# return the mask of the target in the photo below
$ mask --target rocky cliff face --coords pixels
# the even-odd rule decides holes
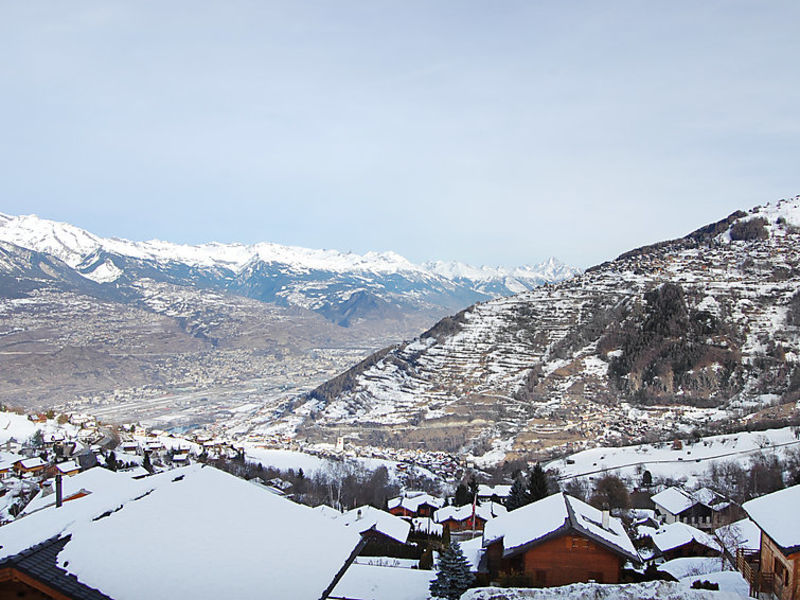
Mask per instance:
[[[800,294],[800,198],[734,214],[682,238],[631,251],[570,280],[534,289],[511,297],[480,303],[444,320],[418,338],[381,353],[295,402],[291,410],[305,418],[303,433],[324,438],[332,426],[368,441],[467,450],[493,459],[588,444],[596,440],[615,441],[668,434],[676,428],[698,426],[714,420],[740,420],[771,406],[796,402],[800,394]]]

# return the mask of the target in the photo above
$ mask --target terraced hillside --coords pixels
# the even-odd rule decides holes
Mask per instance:
[[[300,435],[325,439],[342,432],[366,442],[467,451],[490,460],[576,448],[595,443],[667,436],[676,429],[706,424],[711,421],[761,418],[765,411],[793,410],[800,393],[800,294],[800,197],[734,214],[681,238],[633,250],[578,277],[506,298],[480,303],[442,321],[420,337],[380,353],[284,407],[284,414],[299,426]]]

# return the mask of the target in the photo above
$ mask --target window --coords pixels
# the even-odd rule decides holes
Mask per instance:
[[[601,572],[589,572],[588,575],[588,580],[591,581],[598,583],[603,583],[603,573]]]

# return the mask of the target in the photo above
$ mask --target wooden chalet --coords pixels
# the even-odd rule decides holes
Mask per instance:
[[[434,497],[424,492],[410,492],[405,495],[390,499],[387,504],[388,508],[388,512],[396,516],[409,518],[420,517],[433,517],[435,511],[442,507],[445,503],[442,499]]]
[[[703,488],[694,492],[688,492],[676,487],[670,487],[652,496],[651,500],[655,507],[655,513],[667,524],[678,522],[684,523],[705,531],[712,531],[720,527],[726,522],[730,522],[736,508],[728,501],[720,495],[707,488]]]
[[[558,586],[581,582],[619,583],[623,566],[628,561],[639,563],[639,556],[619,520],[569,495],[558,493],[513,511],[487,522],[483,534],[484,555],[478,570],[483,580],[492,583],[532,587]]]
[[[780,600],[800,600],[800,519],[797,514],[800,507],[800,484],[744,503],[742,507],[761,531],[760,548],[760,558],[755,568],[750,571],[748,579],[751,585],[750,596]]]
[[[434,514],[434,520],[441,525],[450,529],[451,532],[466,531],[482,531],[487,521],[507,512],[504,506],[491,502],[477,505],[473,511],[473,506],[470,504],[459,507],[451,506],[444,507],[438,510]]]
[[[719,556],[721,552],[720,546],[712,536],[696,528],[681,522],[675,522],[668,525],[663,526],[650,536],[656,553],[657,557],[667,561],[677,558],[692,557],[706,557]]]
[[[21,459],[15,462],[13,466],[14,470],[20,475],[30,474],[35,475],[42,473],[47,469],[48,463],[39,457],[32,457],[34,458]]]

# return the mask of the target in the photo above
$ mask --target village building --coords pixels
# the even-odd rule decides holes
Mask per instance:
[[[21,459],[15,462],[13,466],[14,470],[21,476],[26,475],[38,475],[45,471],[49,464],[39,456],[25,459]]]
[[[73,476],[81,472],[81,467],[76,461],[70,460],[54,464],[49,471],[50,476],[60,475],[67,476]]]
[[[484,528],[482,545],[484,553],[479,571],[488,582],[534,587],[558,586],[581,582],[616,583],[620,581],[622,568],[626,562],[639,563],[639,557],[621,522],[608,514],[564,493],[557,493],[488,521]]]
[[[506,508],[500,504],[492,502],[488,502],[475,505],[474,510],[472,504],[470,504],[458,507],[454,506],[447,506],[437,510],[434,515],[434,520],[443,526],[449,528],[451,532],[466,531],[472,530],[475,531],[483,530],[486,522],[507,512]]]
[[[138,600],[144,598],[244,598],[262,596],[303,600],[325,600],[347,570],[364,544],[360,534],[308,508],[265,492],[236,477],[209,467],[192,466],[155,475],[88,495],[57,507],[48,507],[3,526],[3,543],[0,549],[0,597],[30,597],[34,598]]]
[[[751,594],[759,594],[763,597],[781,600],[800,600],[800,519],[797,514],[800,503],[800,484],[745,502],[742,507],[760,530],[760,561],[750,578]]]
[[[720,556],[721,549],[714,537],[696,528],[681,522],[676,522],[663,526],[650,535],[655,551],[655,557],[667,561],[677,558],[690,557],[703,557]]]
[[[655,507],[656,516],[661,517],[666,524],[681,522],[706,531],[711,531],[723,525],[726,520],[730,521],[729,517],[733,508],[730,502],[712,490],[705,488],[692,492],[688,492],[676,487],[669,487],[650,498]]]
[[[501,484],[490,486],[485,484],[481,484],[478,486],[477,499],[481,502],[486,502],[490,501],[505,504],[511,492],[511,485]]]
[[[390,499],[387,504],[388,510],[390,513],[396,516],[412,518],[415,517],[433,517],[436,510],[443,507],[444,501],[440,499],[423,492],[407,492],[402,496]]]
[[[381,510],[366,505],[339,514],[334,518],[345,526],[353,529],[363,536],[367,537],[369,541],[363,554],[376,554],[368,552],[370,545],[376,548],[389,547],[406,544],[412,527],[408,521]]]

